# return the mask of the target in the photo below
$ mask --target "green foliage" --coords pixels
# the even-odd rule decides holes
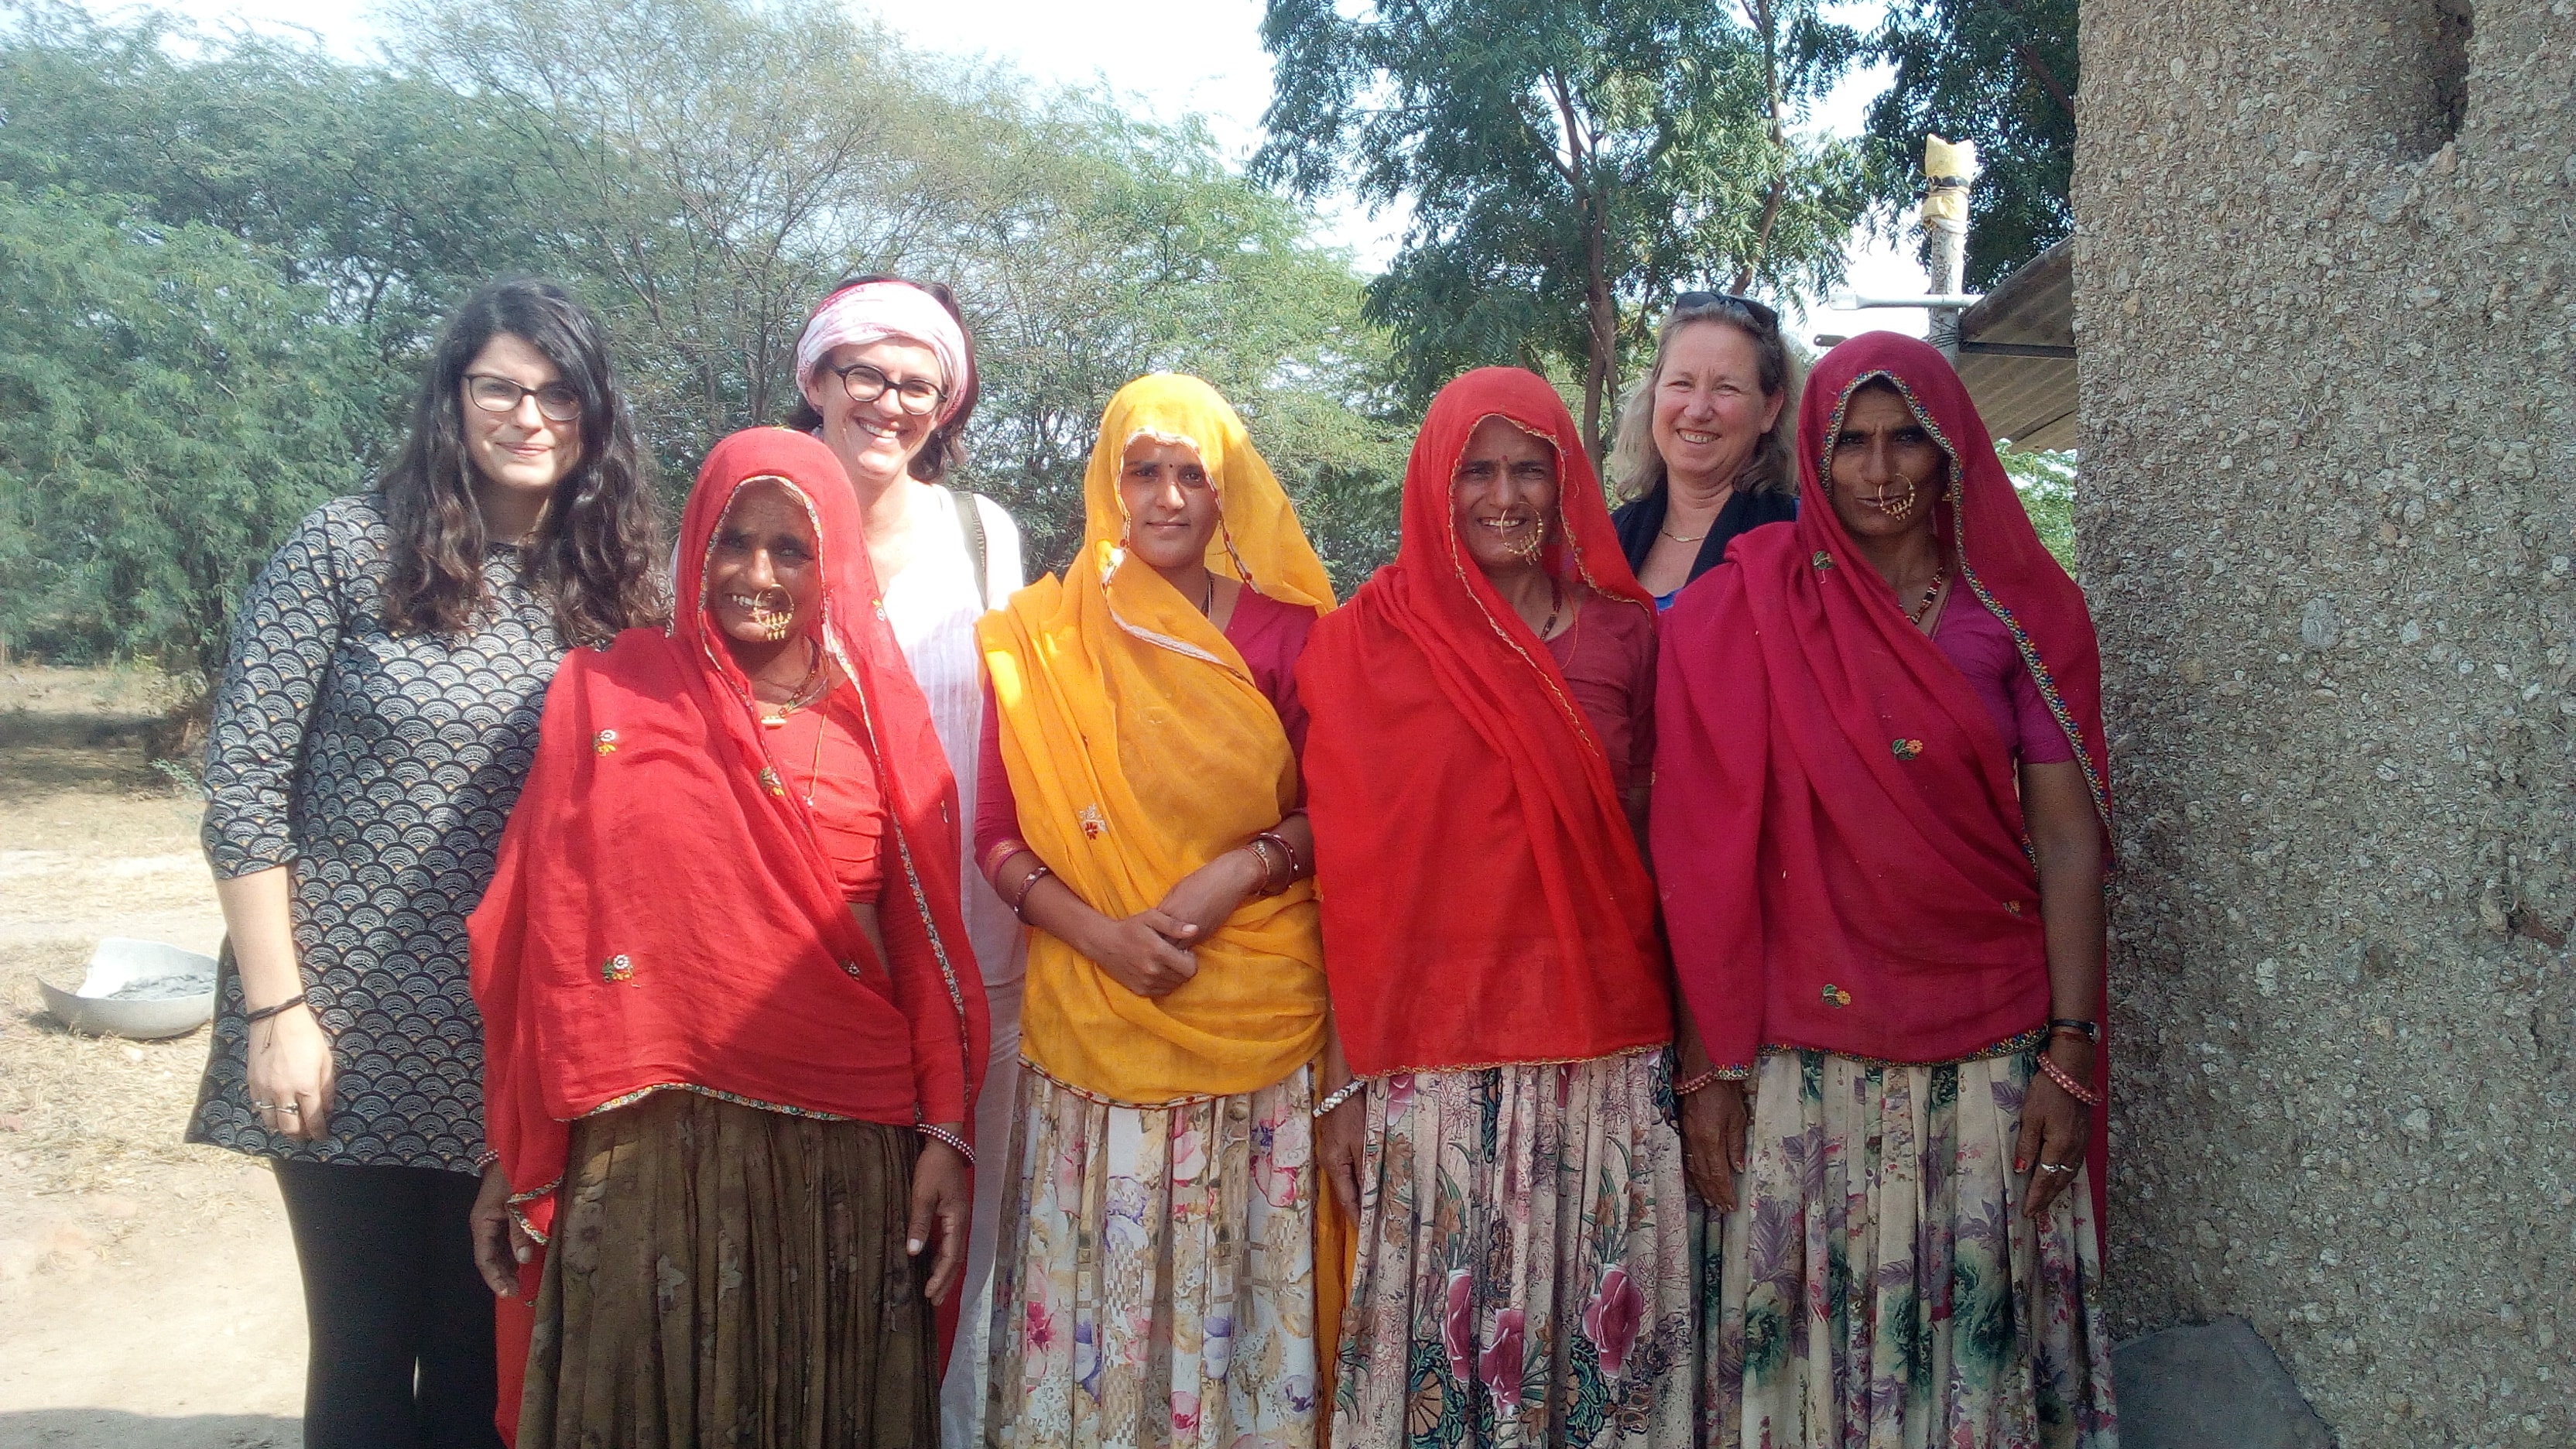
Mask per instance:
[[[2071,575],[2078,567],[2073,512],[2077,459],[2073,452],[2018,448],[2006,443],[1999,448],[1999,456],[2040,538]]]
[[[1382,331],[1367,321],[1348,257],[1311,245],[1305,214],[1225,169],[1203,128],[1143,126],[1094,96],[1035,92],[1016,77],[912,53],[828,0],[492,0],[464,11],[423,2],[395,7],[393,58],[365,65],[256,35],[210,37],[158,12],[106,24],[60,3],[0,5],[0,178],[8,262],[0,274],[0,629],[58,655],[146,653],[185,668],[220,651],[227,608],[284,530],[316,497],[362,487],[398,440],[418,364],[445,310],[489,276],[530,271],[567,281],[603,314],[646,437],[675,493],[723,432],[783,417],[793,399],[790,351],[807,309],[833,278],[868,269],[952,282],[980,339],[985,384],[964,482],[1014,507],[1041,562],[1060,562],[1080,533],[1080,476],[1102,406],[1129,377],[1157,367],[1201,372],[1238,403],[1345,586],[1391,554],[1404,436]]]
[[[30,197],[0,182],[0,632],[62,656],[147,656],[173,672],[217,670],[224,652],[228,604],[245,589],[273,540],[317,502],[353,484],[352,441],[364,414],[342,383],[366,370],[366,348],[355,330],[329,319],[321,289],[286,282],[235,237],[199,222],[170,228],[142,218],[132,202],[51,191]]]
[[[2072,232],[2074,217],[2069,197],[2075,138],[2073,98],[2078,90],[2077,0],[1890,0],[1883,25],[1855,51],[1860,58],[1895,64],[1894,84],[1873,104],[1868,123],[1870,189],[1892,227],[1904,226],[1923,190],[1922,153],[1926,133],[1976,142],[1982,175],[1973,191],[1965,285],[1988,288]]]
[[[1354,17],[1329,0],[1269,0],[1262,34],[1274,60],[1276,90],[1254,174],[1310,197],[1347,184],[1367,205],[1409,204],[1413,221],[1392,267],[1369,287],[1367,317],[1393,329],[1397,375],[1408,401],[1419,404],[1455,373],[1479,364],[1566,365],[1581,375],[1583,427],[1598,449],[1624,360],[1647,337],[1647,317],[1685,283],[1788,297],[1818,291],[1840,279],[1844,241],[1861,206],[1857,149],[1793,134],[1788,126],[1840,65],[1849,40],[1818,20],[1814,0],[1746,0],[1742,11],[1692,0],[1471,0],[1443,7],[1382,7]]]

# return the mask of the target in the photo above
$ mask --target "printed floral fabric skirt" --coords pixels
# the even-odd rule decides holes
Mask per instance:
[[[1766,1052],[1755,1077],[1748,1161],[1735,1214],[1704,1216],[1701,1296],[1704,1319],[1703,1443],[1725,1449],[2116,1449],[2116,1424],[2089,1174],[2080,1172],[2039,1225],[2024,1217],[2025,1182],[2011,1171],[2025,1088],[2037,1067],[2031,1052],[1938,1066],[1880,1066],[1814,1050]]]
[[[1356,1272],[1339,1348],[1333,1443],[1337,1449],[1688,1445],[1691,1432],[1691,1259],[1681,1146],[1673,1120],[1667,1052],[1657,1050],[1560,1065],[1502,1067],[1392,1076],[1370,1083]]]
[[[680,1089],[573,1122],[560,1202],[539,1292],[517,1443],[521,1449],[675,1449],[716,1444],[754,1449],[907,1449],[936,1442],[937,1410],[933,1319],[904,1241],[918,1137],[906,1127],[790,1115]]]
[[[1317,1404],[1315,1217],[1311,1067],[1260,1091],[1157,1108],[1122,1107],[1078,1092],[1033,1069],[1024,1072],[994,1277],[993,1361],[983,1437],[995,1449],[1178,1449],[1315,1449]]]

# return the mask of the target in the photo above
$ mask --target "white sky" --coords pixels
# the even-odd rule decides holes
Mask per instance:
[[[1262,0],[914,0],[893,16],[861,0],[848,0],[854,10],[873,11],[923,49],[960,55],[985,54],[1041,82],[1109,88],[1130,107],[1168,121],[1193,112],[1204,116],[1221,149],[1239,166],[1261,140],[1260,118],[1270,96],[1270,61],[1259,40]],[[210,28],[235,20],[263,28],[298,27],[354,59],[376,49],[375,6],[362,0],[197,0],[175,6]],[[1928,282],[1907,241],[1896,246],[1855,237],[1846,290],[1862,295],[1910,295],[1924,292]],[[1352,205],[1324,207],[1323,239],[1349,247],[1364,268],[1382,267],[1400,239],[1401,215],[1369,216]],[[1920,335],[1928,323],[1920,309],[1847,313],[1818,308],[1797,327],[1807,335],[1885,328]],[[1810,121],[1844,135],[1858,132],[1864,109],[1889,78],[1878,70],[1851,75]],[[112,14],[124,7],[117,0],[85,0],[94,13]],[[1872,0],[1850,0],[1846,13],[1874,11]]]

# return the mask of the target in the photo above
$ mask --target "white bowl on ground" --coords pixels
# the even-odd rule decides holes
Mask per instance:
[[[78,988],[67,990],[39,977],[37,985],[48,1011],[73,1032],[150,1040],[186,1035],[208,1022],[215,1009],[216,959],[164,943],[112,937],[101,941]]]

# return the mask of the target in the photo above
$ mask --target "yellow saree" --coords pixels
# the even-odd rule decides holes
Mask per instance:
[[[1062,580],[1043,578],[979,623],[1023,839],[1091,907],[1116,919],[1156,905],[1186,874],[1275,824],[1297,801],[1297,768],[1281,721],[1235,649],[1197,608],[1121,546],[1127,524],[1116,486],[1127,444],[1141,434],[1193,444],[1218,495],[1222,525],[1208,548],[1208,566],[1277,600],[1328,611],[1331,586],[1285,495],[1229,405],[1200,379],[1159,373],[1128,384],[1110,404],[1086,474],[1086,541]],[[1196,943],[1197,975],[1159,1000],[1136,996],[1052,934],[1031,932],[1024,1013],[1023,1052],[1048,1075],[1080,1090],[1138,1107],[1267,1088],[1317,1057],[1324,1039],[1327,998],[1314,886],[1302,881],[1280,896],[1250,899],[1209,939]]]

